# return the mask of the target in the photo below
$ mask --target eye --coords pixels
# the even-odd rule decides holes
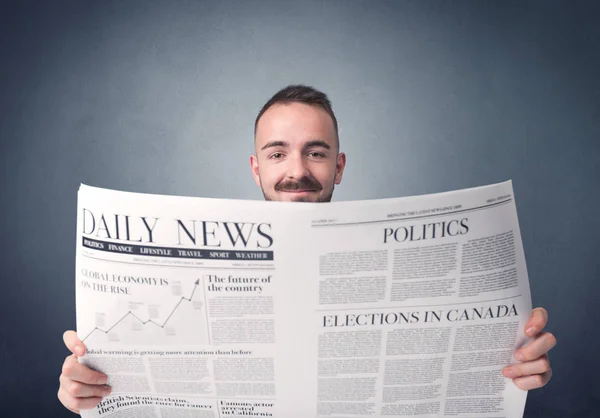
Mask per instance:
[[[326,156],[323,152],[313,151],[312,151],[308,153],[308,156],[312,158],[325,158]]]
[[[283,153],[279,152],[275,152],[271,154],[270,154],[268,158],[271,159],[279,159],[283,157]]]

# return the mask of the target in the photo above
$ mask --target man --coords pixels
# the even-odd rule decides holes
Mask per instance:
[[[304,202],[330,202],[335,185],[341,182],[346,160],[345,154],[340,152],[337,122],[327,95],[303,84],[286,87],[274,95],[262,108],[255,121],[255,155],[250,156],[250,163],[255,181],[262,191],[266,200]],[[106,384],[106,376],[77,362],[77,357],[85,354],[85,348],[74,331],[67,331],[64,335],[65,344],[73,354],[66,358],[60,378],[59,398],[65,407],[76,413],[81,409],[93,408],[102,398],[110,393],[110,389]],[[503,368],[503,375],[512,379],[519,388],[526,390],[543,387],[552,376],[547,353],[556,343],[554,335],[542,331],[547,322],[547,312],[542,308],[535,308],[525,327],[526,335],[534,338],[531,343],[515,352],[515,359],[522,363]]]

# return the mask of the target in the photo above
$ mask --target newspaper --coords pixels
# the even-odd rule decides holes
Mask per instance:
[[[77,332],[89,351],[80,361],[107,374],[113,392],[95,408],[81,412],[83,417],[223,418],[228,417],[477,417],[509,418],[522,417],[527,394],[501,375],[501,368],[513,362],[513,350],[529,342],[522,331],[531,310],[529,285],[511,182],[445,193],[394,199],[325,203],[296,203],[226,200],[126,193],[81,185],[78,197],[77,255],[76,268]]]

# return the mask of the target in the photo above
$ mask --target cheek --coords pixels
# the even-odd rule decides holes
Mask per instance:
[[[279,180],[280,176],[280,171],[279,167],[270,166],[262,169],[259,174],[262,182],[263,186],[267,187],[276,184]]]
[[[320,182],[322,186],[326,187],[327,186],[334,181],[336,173],[335,166],[331,166],[333,167],[323,165],[318,167],[312,171],[313,176]]]

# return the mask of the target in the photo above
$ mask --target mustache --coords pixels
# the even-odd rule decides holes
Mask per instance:
[[[278,183],[274,186],[275,191],[286,191],[307,190],[311,190],[318,191],[322,190],[322,186],[317,180],[312,177],[305,176],[296,181],[292,180],[283,180]]]

